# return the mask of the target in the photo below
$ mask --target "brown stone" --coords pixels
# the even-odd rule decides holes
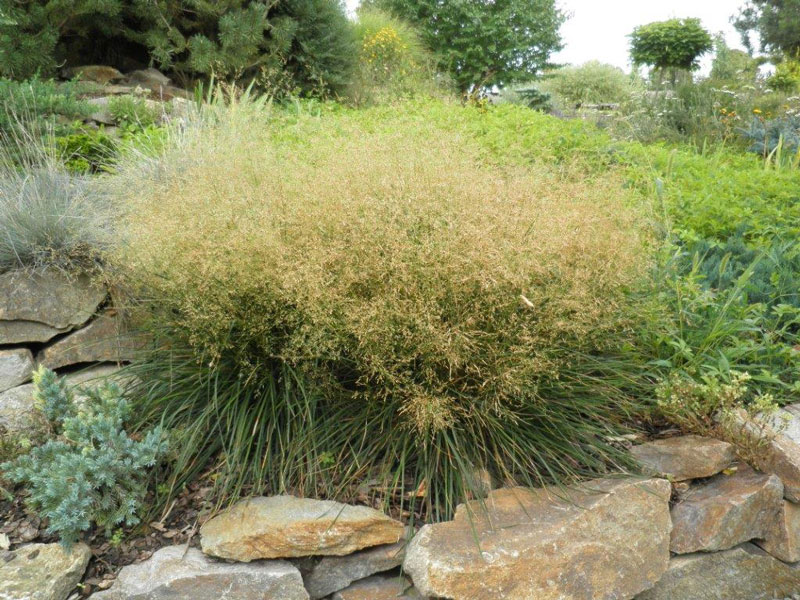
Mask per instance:
[[[792,596],[800,590],[800,570],[797,565],[788,565],[774,558],[753,545],[748,543],[727,551],[712,553],[701,553],[679,556],[672,559],[668,570],[653,588],[637,596],[635,600],[765,600]]]
[[[413,585],[407,578],[401,576],[379,575],[361,580],[342,590],[333,594],[332,600],[405,600],[413,598],[420,598],[419,594],[414,590]]]
[[[122,362],[131,360],[137,349],[141,348],[142,340],[132,335],[127,329],[116,311],[107,311],[83,327],[43,349],[37,356],[37,363],[51,369],[55,369],[74,364],[94,362]]]
[[[774,522],[768,530],[764,538],[754,542],[773,556],[785,562],[800,562],[800,506],[788,501],[783,501],[782,508]]]
[[[561,489],[538,489],[512,488],[492,491],[487,500],[458,506],[454,521],[424,526],[407,547],[404,571],[410,575],[422,595],[457,600],[569,600],[630,598],[653,585],[666,570],[669,558],[669,510],[670,484],[664,479],[617,478],[587,482],[579,488]]]
[[[691,486],[689,490],[673,507],[671,511],[673,526],[670,547],[671,552],[682,554],[700,551],[714,551],[728,549],[747,541],[765,536],[781,509],[783,490],[781,482],[776,476],[758,473],[743,464],[732,476],[721,474],[704,483]]]
[[[692,435],[688,435],[649,442],[633,447],[630,451],[648,475],[664,476],[676,481],[710,477],[720,472],[732,464],[735,458],[735,447],[730,443],[710,438]]]
[[[65,550],[60,544],[32,544],[18,548],[14,551],[0,554],[0,598],[4,600],[66,600],[83,576],[91,555],[89,547],[84,544],[76,544],[69,550]]]
[[[316,600],[327,596],[346,587],[355,581],[363,579],[374,574],[390,570],[401,565],[405,555],[406,539],[402,539],[395,544],[378,546],[370,548],[345,556],[328,556],[321,558],[313,558],[301,559],[296,563],[302,573],[305,586],[312,600]],[[410,532],[406,531],[403,538],[410,536]]]
[[[371,508],[289,496],[254,497],[241,502],[206,522],[201,529],[201,547],[206,554],[245,562],[262,558],[282,558],[322,555],[342,556],[369,547],[398,542],[403,532],[402,524]]]
[[[89,320],[106,296],[106,290],[101,286],[96,285],[86,276],[70,277],[56,269],[44,273],[36,274],[21,272],[11,272],[0,275],[0,345],[29,342],[44,342],[59,334],[80,326]]]
[[[76,77],[82,81],[87,81],[102,84],[113,83],[124,79],[124,75],[117,69],[109,66],[101,65],[87,65],[70,68],[64,71],[64,76],[69,79],[76,78]]]

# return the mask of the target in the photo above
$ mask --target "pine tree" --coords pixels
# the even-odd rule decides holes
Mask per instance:
[[[348,83],[356,52],[352,29],[340,0],[64,0],[0,0],[0,76],[26,78],[35,74],[52,75],[58,67],[91,64],[107,64],[123,69],[133,65],[152,64],[162,69],[192,77],[213,75],[222,79],[254,78],[264,74],[288,73],[293,83],[303,91],[338,92]]]

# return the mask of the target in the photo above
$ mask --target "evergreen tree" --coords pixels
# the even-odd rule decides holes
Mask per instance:
[[[123,68],[151,63],[162,69],[184,74],[189,77],[213,75],[225,79],[253,78],[262,75],[288,74],[292,86],[298,86],[301,91],[337,92],[345,86],[353,69],[356,51],[352,29],[339,0],[0,0],[0,10],[6,18],[0,21],[0,75],[24,79],[36,73],[49,76],[59,67],[98,63]]]
[[[760,35],[760,49],[765,52],[782,53],[791,58],[800,58],[800,0],[750,0],[742,9],[739,14],[734,20],[734,25],[741,35],[744,44],[749,50],[753,50],[750,34],[753,30]]]

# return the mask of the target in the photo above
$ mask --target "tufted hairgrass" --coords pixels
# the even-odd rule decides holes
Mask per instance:
[[[247,99],[209,108],[203,120],[180,135],[159,160],[123,163],[110,183],[120,203],[130,208],[123,220],[124,244],[118,261],[140,306],[139,315],[162,343],[134,368],[142,422],[160,421],[178,437],[173,487],[210,468],[222,498],[231,499],[242,493],[286,492],[348,498],[359,494],[359,483],[393,503],[414,504],[432,517],[447,515],[474,485],[473,470],[485,467],[497,482],[559,481],[621,467],[623,459],[611,440],[638,406],[631,400],[632,366],[613,358],[629,339],[636,319],[628,291],[640,280],[649,264],[647,236],[623,183],[613,170],[589,176],[565,166],[487,163],[468,127],[446,127],[428,113],[464,110],[458,106],[432,102],[356,111],[319,105],[288,111]]]

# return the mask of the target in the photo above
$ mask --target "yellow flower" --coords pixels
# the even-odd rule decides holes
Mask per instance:
[[[753,108],[753,113],[756,114],[761,114],[762,111],[760,109],[756,108],[754,110]]]

